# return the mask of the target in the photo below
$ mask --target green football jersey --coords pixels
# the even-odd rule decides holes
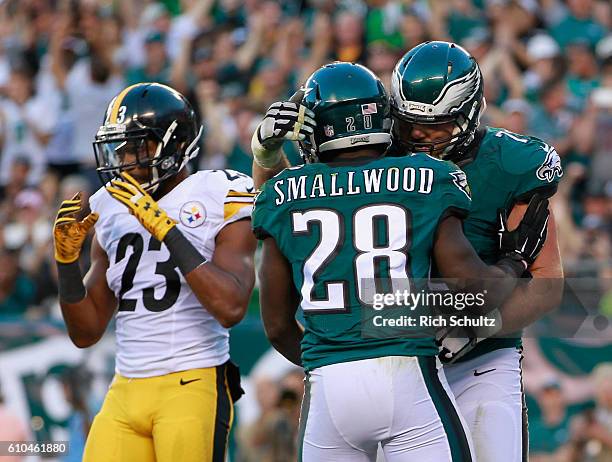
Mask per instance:
[[[435,231],[441,219],[449,214],[465,217],[471,204],[464,173],[451,163],[434,159],[422,153],[404,158],[378,159],[366,163],[346,165],[315,163],[287,169],[265,183],[256,200],[252,221],[255,233],[260,240],[271,236],[291,265],[293,280],[300,295],[300,306],[304,315],[305,333],[302,345],[302,361],[307,370],[335,363],[393,355],[437,355],[433,330],[410,336],[367,336],[362,329],[364,313],[373,312],[370,295],[373,287],[378,293],[380,284],[385,281],[394,292],[396,285],[428,277]]]
[[[503,129],[487,127],[481,140],[475,158],[470,162],[462,166],[472,193],[472,206],[468,217],[464,222],[464,233],[484,262],[494,264],[498,259],[498,242],[496,232],[498,227],[497,216],[498,209],[511,209],[516,203],[526,203],[536,191],[548,197],[555,194],[562,171],[560,159],[555,149],[537,138],[515,134]],[[503,338],[501,339],[489,339],[479,343],[476,348],[460,360],[467,360],[498,348],[520,346],[520,338]]]

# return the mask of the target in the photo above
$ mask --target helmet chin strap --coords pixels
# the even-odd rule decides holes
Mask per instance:
[[[468,148],[473,141],[477,130],[480,124],[481,118],[486,108],[486,100],[483,95],[482,104],[480,105],[474,105],[471,110],[469,116],[462,125],[461,129],[457,126],[453,131],[453,136],[459,134],[461,130],[466,130],[470,120],[474,115],[475,111],[478,110],[477,119],[476,124],[473,131],[460,146]],[[442,158],[444,158],[451,153],[454,146],[453,143],[444,149]]]
[[[197,135],[185,150],[182,160],[177,172],[180,172],[190,160],[196,157],[199,151],[199,147],[195,148],[203,132],[203,127],[201,125]],[[160,177],[158,167],[151,167],[151,180],[141,186],[148,192],[153,193],[158,189],[160,182]],[[169,141],[178,124],[175,120],[174,120],[167,130],[162,140],[158,145],[153,160],[154,160],[159,158],[163,149]],[[169,169],[175,161],[170,157],[161,162],[161,168],[165,170]]]

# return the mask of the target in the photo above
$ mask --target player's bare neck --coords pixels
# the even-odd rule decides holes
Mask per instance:
[[[334,158],[332,162],[327,162],[335,165],[342,164],[366,163],[379,158],[382,156],[380,151],[375,149],[359,149],[361,150],[346,151],[339,154]]]
[[[178,174],[167,180],[161,183],[157,191],[153,195],[154,200],[159,200],[175,188],[179,184],[185,179],[189,176],[186,168],[183,168]]]

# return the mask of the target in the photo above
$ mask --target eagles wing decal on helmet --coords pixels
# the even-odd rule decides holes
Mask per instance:
[[[471,73],[460,79],[448,83],[443,89],[441,93],[433,103],[434,111],[435,115],[447,114],[456,110],[467,100],[472,98],[478,90],[480,85],[479,70],[476,66]]]

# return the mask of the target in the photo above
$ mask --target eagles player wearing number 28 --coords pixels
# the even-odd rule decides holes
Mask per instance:
[[[228,328],[242,320],[254,282],[253,256],[256,244],[249,225],[254,196],[251,178],[230,170],[201,171],[189,175],[186,163],[197,154],[199,135],[193,110],[182,95],[165,85],[143,83],[128,87],[112,100],[93,144],[103,187],[90,198],[91,215],[77,222],[82,205],[79,195],[63,202],[57,216],[54,231],[61,308],[72,341],[81,349],[98,342],[116,310],[116,373],[99,414],[95,418],[86,444],[84,461],[224,461],[228,434],[233,418],[233,402],[241,395],[238,370],[229,360]],[[90,270],[82,281],[78,260],[84,238],[95,225]]]
[[[389,99],[381,81],[364,66],[336,61],[317,70],[292,101],[273,103],[253,136],[254,160],[263,169],[284,139],[298,140],[305,165],[286,169],[263,184],[253,212],[253,231],[264,241],[260,271],[261,310],[266,334],[276,349],[291,361],[304,366],[307,376],[300,425],[300,459],[308,462],[375,461],[378,444],[382,446],[387,462],[415,460],[443,462],[468,462],[473,461],[469,441],[442,372],[436,362],[437,349],[434,330],[417,326],[404,336],[392,331],[385,335],[366,335],[374,313],[393,317],[394,310],[373,311],[370,289],[379,282],[391,284],[393,290],[408,290],[428,276],[432,259],[442,268],[443,276],[459,280],[484,278],[503,301],[513,290],[517,280],[541,248],[541,241],[530,239],[532,226],[539,235],[548,222],[547,200],[532,200],[529,207],[530,224],[513,231],[503,230],[501,243],[514,242],[514,246],[500,245],[496,265],[486,266],[464,237],[461,220],[470,209],[469,191],[457,179],[462,173],[454,164],[420,153],[400,158],[383,158],[391,140]],[[298,306],[304,313],[304,328],[294,319]]]
[[[522,217],[533,195],[549,197],[555,193],[562,171],[559,157],[554,148],[539,139],[480,125],[480,117],[485,108],[482,77],[475,59],[457,44],[433,41],[421,44],[406,53],[397,64],[392,77],[391,100],[393,123],[393,150],[402,155],[406,152],[426,152],[436,157],[454,162],[464,171],[472,193],[472,208],[464,223],[465,235],[483,260],[488,263],[495,261],[498,239],[489,231],[499,226],[507,228],[505,213],[499,214],[499,209],[511,211],[508,221],[511,227]],[[529,267],[524,279],[501,309],[501,330],[493,337],[477,342],[471,352],[467,347],[458,352],[446,352],[441,358],[452,363],[445,366],[446,376],[472,434],[478,461],[515,462],[526,460],[528,448],[520,365],[521,353],[520,330],[557,306],[561,298],[563,279],[553,214],[551,214],[542,252]]]

